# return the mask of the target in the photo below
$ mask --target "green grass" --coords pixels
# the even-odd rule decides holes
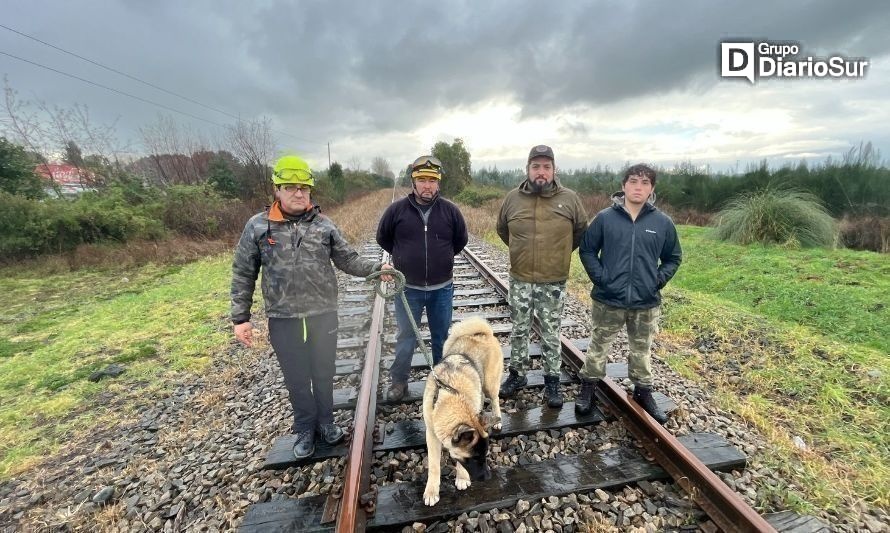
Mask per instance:
[[[707,228],[679,227],[685,262],[664,292],[663,336],[669,349],[659,354],[673,369],[713,390],[720,406],[740,414],[766,435],[778,453],[768,461],[792,482],[795,490],[780,498],[796,508],[806,509],[813,505],[842,511],[861,498],[886,507],[890,502],[890,333],[890,260],[887,255],[870,252],[818,249],[790,249],[775,246],[730,244],[711,239]],[[577,297],[588,295],[591,284],[575,256],[569,287]],[[810,449],[801,452],[790,443],[793,436],[802,436]],[[778,501],[782,489],[771,494]]]
[[[3,269],[0,287],[8,303],[0,327],[0,427],[0,478],[15,474],[51,452],[75,432],[86,429],[122,406],[104,399],[93,406],[98,397],[124,398],[172,373],[183,370],[199,370],[210,361],[212,354],[231,339],[226,320],[231,257],[226,254],[183,266],[161,266],[149,265],[123,272],[103,270],[50,275]],[[124,375],[94,383],[87,380],[89,374],[114,362],[126,365]]]

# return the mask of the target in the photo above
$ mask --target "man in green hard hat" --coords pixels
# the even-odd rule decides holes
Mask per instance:
[[[231,292],[231,317],[236,338],[247,347],[252,345],[251,309],[256,280],[262,271],[262,289],[270,340],[281,369],[294,413],[292,431],[296,436],[293,452],[296,459],[309,458],[314,453],[316,435],[332,446],[343,439],[344,431],[333,422],[333,383],[338,324],[337,307],[337,281],[332,265],[353,276],[366,276],[389,265],[364,259],[349,245],[335,224],[312,203],[311,194],[315,181],[308,164],[299,156],[287,155],[277,161],[272,172],[275,200],[270,207],[255,215],[247,222],[235,251]]]

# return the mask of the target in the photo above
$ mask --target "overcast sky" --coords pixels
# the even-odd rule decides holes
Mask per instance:
[[[533,144],[550,143],[562,168],[645,161],[671,166],[684,160],[725,170],[767,157],[772,164],[838,155],[861,141],[870,141],[890,159],[890,1],[693,2],[387,1],[241,2],[230,1],[146,2],[142,1],[44,2],[5,0],[1,24],[233,115],[272,118],[280,151],[304,153],[316,168],[326,166],[329,140],[334,161],[361,161],[366,168],[374,156],[384,156],[398,170],[437,141],[463,137],[472,155],[473,166],[519,167]],[[170,112],[0,54],[0,68],[20,97],[62,106],[86,104],[96,122],[115,123],[119,137],[141,151],[139,128]],[[720,77],[720,40],[799,40],[807,55],[865,57],[870,62],[866,79],[826,80],[725,80]],[[0,28],[0,50],[221,124],[232,123],[231,117],[151,88]],[[174,120],[212,139],[220,134],[220,127],[174,113]]]

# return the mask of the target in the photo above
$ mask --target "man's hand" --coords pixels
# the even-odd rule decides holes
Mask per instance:
[[[393,280],[394,279],[392,275],[386,274],[382,274],[380,278],[381,280],[385,282],[389,282]],[[383,264],[381,267],[381,271],[389,270],[393,270],[393,269],[392,265],[388,264]]]
[[[237,340],[247,347],[252,347],[252,325],[249,321],[240,324],[234,325],[234,333]]]

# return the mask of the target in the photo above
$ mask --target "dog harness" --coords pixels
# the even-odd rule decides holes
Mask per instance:
[[[433,400],[433,405],[437,401],[440,389],[443,389],[453,394],[459,394],[459,392],[452,386],[444,382],[436,375],[434,370],[431,370],[430,374],[437,386]],[[467,355],[462,353],[456,353],[454,354],[450,354],[443,357],[439,364],[443,364],[447,358],[456,356],[460,357],[470,365],[482,380],[482,374],[474,360]]]

